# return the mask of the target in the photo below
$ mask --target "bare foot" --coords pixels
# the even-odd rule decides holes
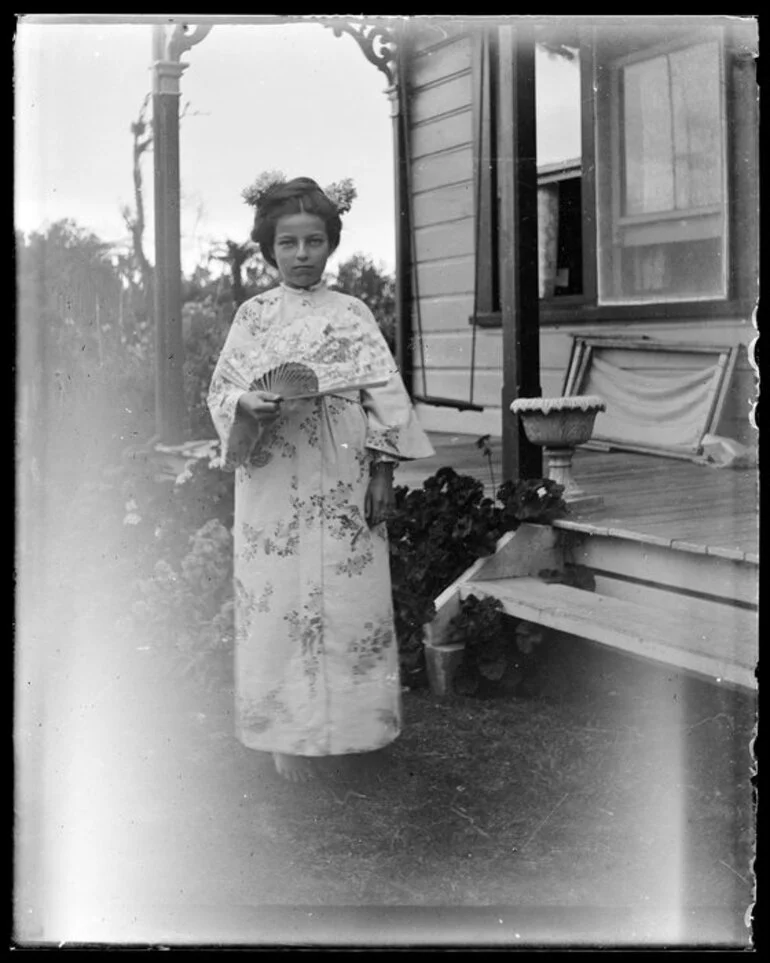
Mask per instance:
[[[306,782],[315,778],[312,758],[275,752],[274,751],[273,756],[276,771],[285,778],[293,782]]]

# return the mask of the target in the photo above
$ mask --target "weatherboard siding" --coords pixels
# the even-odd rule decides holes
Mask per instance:
[[[473,156],[473,36],[468,24],[443,22],[417,34],[410,62],[410,152],[417,283],[412,317],[414,336],[414,384],[416,393],[469,401],[472,329],[468,322],[473,310],[475,264]],[[499,332],[478,333],[473,401],[486,406],[483,413],[461,413],[453,409],[421,405],[417,408],[426,427],[433,430],[500,433],[502,376]],[[424,343],[418,339],[421,326]]]

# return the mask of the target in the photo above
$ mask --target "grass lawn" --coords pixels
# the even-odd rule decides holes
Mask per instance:
[[[70,778],[60,771],[62,815],[74,863],[62,870],[69,883],[60,919],[76,941],[260,941],[272,932],[277,942],[291,942],[298,930],[278,923],[293,908],[415,908],[429,921],[446,906],[458,908],[431,937],[452,942],[469,909],[493,908],[513,920],[503,931],[522,931],[524,942],[681,943],[746,945],[744,915],[751,903],[752,812],[749,745],[754,717],[750,701],[569,638],[553,638],[528,676],[529,692],[500,698],[437,701],[426,691],[404,692],[405,732],[392,747],[369,758],[363,770],[329,769],[307,787],[288,784],[275,774],[269,759],[242,747],[232,736],[229,694],[201,696],[151,668],[152,654],[137,651],[104,673],[108,689],[77,705],[60,731],[61,759],[67,760]],[[328,936],[345,943],[357,930],[334,925]],[[474,932],[477,940],[503,938],[486,924]],[[396,922],[390,937],[403,940],[412,930]],[[316,939],[312,916],[302,921]]]

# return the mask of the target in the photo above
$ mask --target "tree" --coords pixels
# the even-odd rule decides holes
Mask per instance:
[[[145,153],[152,149],[153,143],[152,122],[147,116],[152,95],[147,94],[143,100],[136,119],[129,125],[132,138],[132,170],[134,197],[134,207],[125,204],[120,211],[131,236],[131,253],[120,260],[121,271],[134,291],[134,301],[141,302],[140,315],[144,320],[151,320],[154,312],[154,269],[144,251],[144,237],[146,222],[144,203],[142,161]],[[180,114],[180,121],[187,116],[200,114],[190,110],[190,103],[186,102]]]
[[[230,292],[235,309],[247,299],[275,285],[277,277],[262,256],[258,245],[250,240],[240,243],[227,239],[219,249],[212,253],[212,257],[227,264],[230,275]],[[244,271],[247,275],[244,283]]]
[[[122,437],[144,430],[143,418],[152,408],[152,359],[150,334],[138,327],[134,313],[126,308],[127,294],[110,245],[67,218],[53,224],[46,231],[17,236],[17,280],[18,328],[22,335],[20,385],[26,392],[26,415],[32,419],[29,430],[47,432],[52,444],[75,444],[89,438],[119,442]]]
[[[134,211],[127,205],[123,206],[121,213],[131,236],[131,255],[125,259],[124,269],[129,283],[139,291],[143,302],[142,313],[145,319],[149,319],[153,312],[154,270],[146,256],[143,245],[146,222],[145,218],[142,177],[142,157],[152,144],[151,126],[146,116],[150,100],[149,93],[143,101],[137,118],[130,126],[133,141],[132,156],[132,169],[134,192]]]
[[[395,350],[396,316],[395,280],[393,276],[386,273],[382,265],[376,266],[371,258],[358,252],[340,264],[332,288],[359,298],[370,308],[392,352]]]

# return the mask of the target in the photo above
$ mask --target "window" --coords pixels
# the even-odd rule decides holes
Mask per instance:
[[[581,184],[581,126],[582,122],[580,56],[576,38],[571,38],[569,47],[562,42],[537,46],[535,58],[536,85],[535,91],[538,185],[538,225],[539,283],[541,299],[583,294]],[[541,41],[555,39],[541,32]]]
[[[581,175],[579,159],[565,165],[549,165],[538,170],[538,241],[540,298],[546,298],[583,294]]]
[[[673,25],[656,18],[631,31],[624,17],[611,22],[589,23],[535,53],[535,92],[540,319],[546,323],[609,322],[643,318],[743,316],[755,303],[758,271],[757,87],[754,63],[756,40],[726,24],[692,24],[692,18],[673,18]],[[483,134],[476,152],[479,239],[478,290],[484,295],[474,313],[475,323],[494,328],[501,323],[498,268],[499,210],[495,146],[500,135],[499,91],[492,82],[486,97],[474,100],[474,121]],[[496,77],[497,66],[493,63],[486,76]]]
[[[639,52],[614,61],[598,73],[596,141],[599,303],[628,303],[725,298],[727,294],[727,241],[726,138],[722,47],[717,39]]]

